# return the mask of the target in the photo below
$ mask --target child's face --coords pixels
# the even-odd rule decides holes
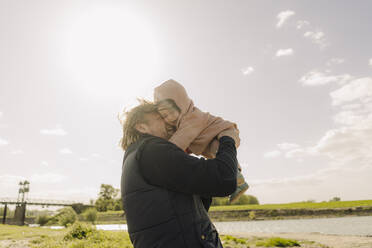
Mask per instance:
[[[158,105],[158,111],[159,113],[168,124],[171,125],[175,126],[176,125],[180,114],[178,110],[170,102],[164,101],[166,102],[159,102]]]

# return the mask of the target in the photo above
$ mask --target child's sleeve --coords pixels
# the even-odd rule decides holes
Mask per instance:
[[[195,108],[193,110],[185,114],[181,119],[179,127],[168,141],[176,145],[183,150],[186,150],[190,145],[199,135],[206,127],[208,122],[208,114],[201,112],[199,109]]]

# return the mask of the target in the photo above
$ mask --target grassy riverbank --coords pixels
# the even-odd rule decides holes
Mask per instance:
[[[121,247],[126,248],[133,248],[127,232],[121,231],[98,231],[88,225],[78,223],[68,229],[54,230],[46,228],[32,227],[22,227],[16,226],[0,225],[0,248],[11,248],[73,248],[117,248]],[[259,237],[253,236],[241,237],[237,237],[229,235],[221,235],[221,239],[225,247],[235,248],[252,247],[250,248],[261,247],[293,247],[300,246],[306,248],[313,248],[328,247],[311,241],[290,239],[275,237]]]
[[[331,209],[342,208],[365,207],[372,207],[372,200],[361,200],[357,201],[350,201],[328,202],[321,202],[317,203],[307,202],[300,202],[280,204],[273,204],[251,205],[239,205],[217,206],[212,206],[209,211],[214,211],[237,210],[250,210],[265,209],[263,210],[270,209],[268,210],[277,209]]]
[[[209,211],[209,215],[213,221],[228,221],[241,220],[264,219],[283,219],[304,218],[335,217],[363,215],[372,215],[372,200],[362,200],[360,201],[324,202],[319,203],[299,202],[295,203],[279,204],[247,205],[214,206],[211,207]],[[96,224],[113,224],[126,223],[123,215],[123,211],[109,211],[105,212],[99,212],[97,218]],[[82,216],[79,220],[83,220]]]

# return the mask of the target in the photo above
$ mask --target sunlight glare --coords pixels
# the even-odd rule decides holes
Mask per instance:
[[[99,97],[106,96],[122,96],[131,97],[140,95],[142,92],[147,91],[154,78],[161,68],[161,62],[158,55],[158,47],[153,32],[148,23],[144,20],[134,14],[122,9],[105,8],[101,8],[91,9],[82,14],[71,31],[68,43],[69,45],[68,64],[75,80],[77,86],[86,93]]]

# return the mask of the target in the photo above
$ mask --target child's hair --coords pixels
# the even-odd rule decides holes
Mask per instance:
[[[170,98],[166,99],[160,101],[156,103],[156,107],[159,108],[159,106],[163,105],[164,104],[168,104],[170,108],[172,108],[176,110],[180,113],[181,113],[181,110],[177,105],[173,99],[168,99]]]

